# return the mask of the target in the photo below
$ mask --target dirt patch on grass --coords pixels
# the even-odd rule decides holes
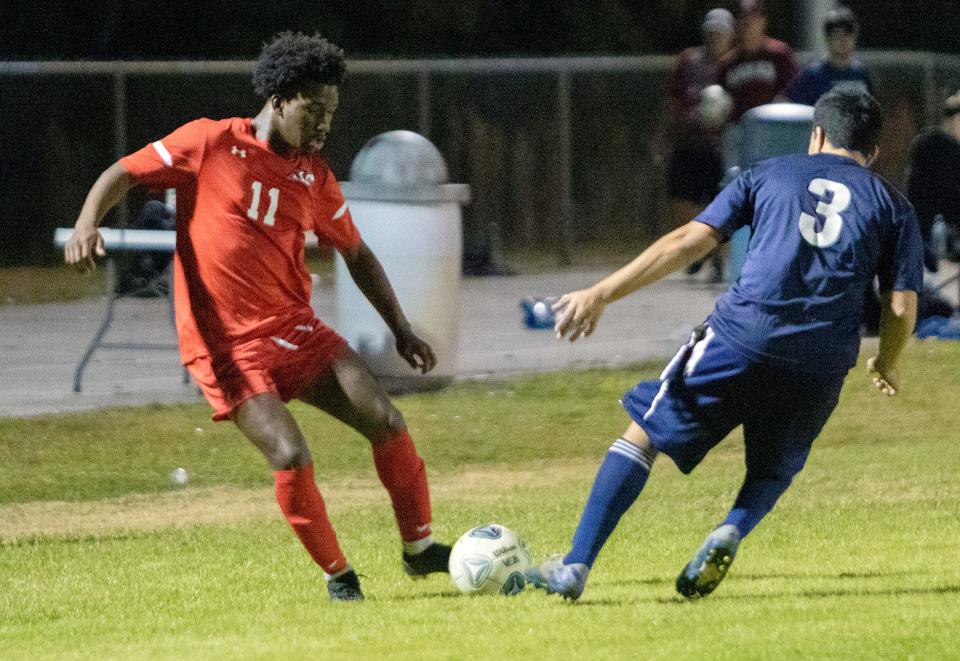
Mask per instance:
[[[0,505],[0,545],[37,539],[55,539],[103,536],[129,532],[145,532],[171,528],[233,523],[255,520],[278,520],[281,516],[270,488],[245,489],[232,487],[190,488],[165,494],[135,495],[101,501],[73,502],[48,501]],[[474,503],[491,501],[516,489],[548,489],[560,481],[591,480],[596,468],[596,460],[564,460],[545,462],[534,467],[488,466],[466,469],[458,473],[431,476],[431,490],[434,501],[468,500]],[[329,508],[335,512],[389,502],[386,492],[375,478],[348,478],[324,481],[320,485]]]

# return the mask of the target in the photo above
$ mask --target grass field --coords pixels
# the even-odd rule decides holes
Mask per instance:
[[[187,658],[455,659],[476,658],[549,659],[941,659],[960,658],[960,482],[957,478],[960,345],[922,342],[909,348],[903,395],[891,401],[875,395],[859,368],[848,380],[838,411],[824,431],[805,469],[770,517],[745,542],[727,580],[714,595],[697,603],[686,603],[673,592],[673,579],[705,534],[728,509],[742,476],[740,437],[730,437],[688,478],[661,458],[646,490],[603,551],[582,600],[574,606],[529,590],[518,597],[460,597],[443,576],[414,583],[401,574],[395,529],[386,496],[376,482],[369,451],[359,437],[305,407],[295,407],[314,449],[319,480],[344,549],[361,574],[368,599],[362,604],[329,604],[320,573],[309,561],[273,502],[270,473],[254,450],[228,425],[213,425],[204,406],[151,407],[32,419],[0,419],[0,658]],[[468,527],[494,520],[523,532],[536,556],[565,549],[604,450],[627,423],[616,399],[633,381],[655,375],[656,365],[626,370],[558,373],[503,382],[460,384],[442,393],[398,399],[428,465],[434,494],[437,535],[450,541]],[[190,486],[176,489],[167,476],[176,465],[189,469]]]

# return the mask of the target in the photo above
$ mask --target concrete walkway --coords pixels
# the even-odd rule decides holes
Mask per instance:
[[[669,358],[685,340],[691,328],[705,318],[723,289],[675,275],[607,308],[596,334],[573,344],[556,340],[550,331],[523,328],[519,303],[523,297],[554,295],[591,284],[607,271],[564,272],[504,277],[467,278],[462,281],[460,338],[455,371],[459,379],[494,377],[572,367],[613,366],[644,360]],[[25,416],[117,406],[200,401],[196,387],[183,384],[177,350],[97,350],[87,367],[80,393],[71,392],[74,368],[103,318],[104,300],[0,308],[0,416]],[[110,341],[176,343],[166,299],[123,299],[117,304],[114,323],[106,338]],[[315,287],[313,304],[321,319],[333,319],[334,288],[328,283]],[[938,275],[938,281],[956,272],[953,267]],[[956,304],[956,284],[947,291]]]

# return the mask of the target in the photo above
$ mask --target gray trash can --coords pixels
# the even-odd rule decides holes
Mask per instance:
[[[447,384],[454,377],[460,318],[460,280],[462,249],[462,226],[461,207],[469,201],[469,185],[448,183],[447,166],[438,149],[428,139],[411,131],[392,131],[375,136],[359,151],[352,164],[349,181],[341,184],[353,218],[362,236],[379,259],[415,332],[433,347],[438,365],[427,376],[415,371],[397,354],[393,334],[356,286],[338,254],[335,266],[335,327],[364,359],[389,390],[427,390]]]
[[[745,113],[737,129],[738,137],[736,148],[736,166],[743,170],[762,160],[788,154],[806,153],[809,144],[814,107],[791,103],[774,103],[753,108]],[[726,280],[733,283],[738,277],[745,258],[750,236],[749,228],[741,228],[730,238],[730,253],[726,266]]]

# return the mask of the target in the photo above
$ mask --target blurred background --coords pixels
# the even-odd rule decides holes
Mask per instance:
[[[280,30],[319,31],[348,52],[348,72],[327,153],[338,179],[347,180],[352,158],[369,138],[391,129],[418,130],[436,144],[448,162],[451,181],[471,184],[474,201],[465,209],[464,272],[482,274],[541,257],[545,263],[570,264],[610,251],[634,252],[667,228],[663,131],[671,112],[668,92],[674,58],[680,50],[702,42],[701,27],[705,13],[716,6],[736,11],[738,3],[696,0],[585,0],[577,3],[545,0],[422,0],[411,4],[380,0],[261,3],[225,0],[148,2],[98,0],[47,2],[6,2],[0,38],[0,266],[52,266],[61,258],[52,245],[53,228],[72,225],[88,187],[109,163],[197,117],[250,116],[260,108],[250,85],[251,64],[263,43]],[[869,68],[886,117],[882,153],[875,169],[896,183],[903,183],[911,140],[922,127],[938,122],[940,102],[960,86],[960,2],[956,0],[850,0],[845,3],[860,19],[859,57]],[[768,2],[769,34],[793,46],[801,65],[823,56],[823,42],[814,13],[834,5],[810,0]]]

